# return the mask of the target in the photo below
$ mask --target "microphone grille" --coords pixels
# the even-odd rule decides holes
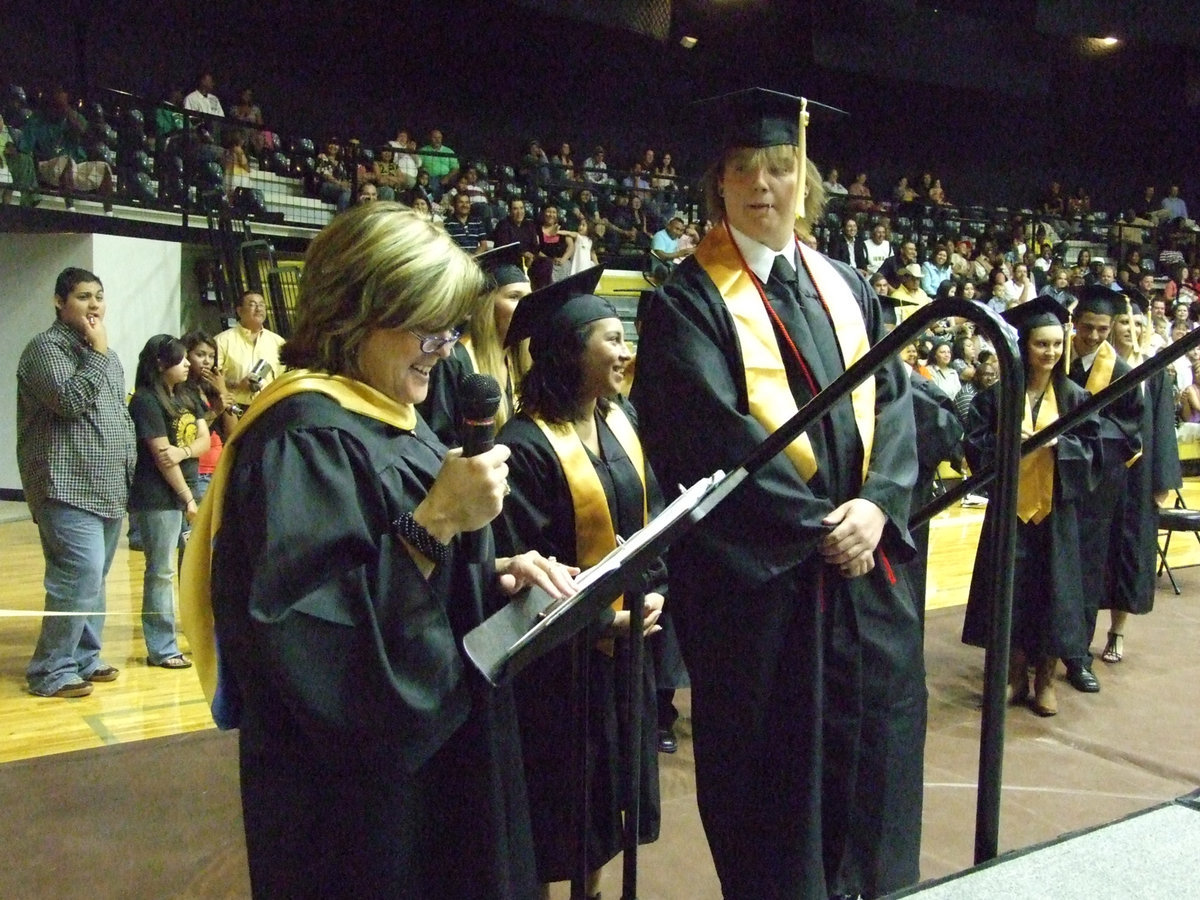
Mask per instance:
[[[498,381],[493,376],[477,373],[467,374],[460,382],[459,391],[462,414],[468,419],[485,419],[493,417],[498,411],[502,395]]]

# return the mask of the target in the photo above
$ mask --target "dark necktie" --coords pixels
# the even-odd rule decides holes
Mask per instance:
[[[788,289],[790,295],[794,297],[796,288],[795,287],[796,280],[794,268],[783,255],[776,255],[772,266],[770,278],[784,286]]]
[[[1087,373],[1080,358],[1076,357],[1071,364],[1069,375],[1072,380],[1081,385],[1085,383],[1087,378]]]

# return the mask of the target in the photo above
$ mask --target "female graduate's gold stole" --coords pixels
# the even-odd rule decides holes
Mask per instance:
[[[574,513],[576,544],[576,562],[582,570],[596,564],[617,546],[616,535],[603,486],[581,439],[570,424],[551,424],[535,417],[534,421],[542,431],[560,462],[570,491]],[[645,461],[640,442],[628,418],[618,406],[613,403],[605,417],[605,421],[633,464],[642,485],[643,507],[642,524],[647,522],[647,499]],[[623,599],[622,595],[611,604],[614,610],[622,609]],[[603,641],[601,648],[611,655],[612,641]]]
[[[740,346],[747,387],[750,414],[769,434],[774,432],[798,411],[787,377],[781,351],[767,307],[768,303],[761,285],[748,268],[724,222],[705,237],[694,253],[697,261],[713,281],[733,319]],[[861,310],[848,286],[834,267],[819,254],[797,241],[801,258],[831,318],[844,367],[849,367],[866,353],[870,346]],[[862,476],[865,481],[870,460],[875,424],[875,376],[870,376],[850,394],[863,451]],[[809,481],[819,468],[807,434],[801,434],[784,451],[803,479]]]
[[[296,369],[288,371],[267,385],[248,408],[225,444],[209,487],[200,505],[185,552],[180,574],[180,606],[181,618],[203,690],[211,708],[217,687],[218,670],[214,620],[211,601],[211,577],[213,541],[221,523],[227,483],[233,467],[239,439],[257,419],[278,402],[304,392],[317,392],[333,398],[345,409],[411,432],[416,426],[416,412],[412,405],[399,403],[365,384],[342,376]]]
[[[1038,524],[1051,512],[1055,471],[1055,458],[1053,449],[1047,445],[1023,457],[1020,463],[1017,505],[1017,516],[1025,523]],[[1023,430],[1032,434],[1046,427],[1058,419],[1058,413],[1053,383],[1049,383],[1042,398],[1036,422],[1033,418],[1031,401],[1026,398],[1023,422]]]
[[[1086,390],[1093,395],[1107,387],[1111,382],[1117,356],[1115,349],[1109,342],[1105,341],[1100,344],[1093,361],[1086,384]],[[1127,468],[1131,467],[1141,458],[1143,451],[1140,450],[1124,463]],[[1144,393],[1145,384],[1143,382],[1138,388]],[[1136,365],[1136,361],[1131,364]]]

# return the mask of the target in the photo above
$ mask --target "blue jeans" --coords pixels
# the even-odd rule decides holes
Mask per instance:
[[[26,673],[30,692],[49,697],[63,687],[87,678],[101,665],[100,654],[105,607],[105,581],[120,538],[123,517],[107,518],[55,501],[49,501],[37,511],[39,533],[45,561],[45,611],[87,613],[83,616],[53,616],[44,618],[38,642]]]
[[[130,510],[130,517],[138,523],[144,547],[146,561],[143,585],[142,612],[142,628],[150,665],[155,665],[180,654],[176,639],[174,611],[174,579],[176,568],[176,555],[184,520],[183,514],[179,509],[167,510]]]

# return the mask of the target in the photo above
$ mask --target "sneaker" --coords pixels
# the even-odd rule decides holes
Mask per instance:
[[[119,674],[119,669],[110,665],[102,664],[93,671],[92,673],[85,677],[85,681],[90,682],[111,682],[116,680]]]
[[[986,507],[988,503],[988,498],[983,496],[968,493],[961,501],[962,508],[977,508]]]
[[[69,682],[51,694],[43,696],[58,698],[79,698],[89,696],[93,691],[93,685],[85,681],[81,681]]]

